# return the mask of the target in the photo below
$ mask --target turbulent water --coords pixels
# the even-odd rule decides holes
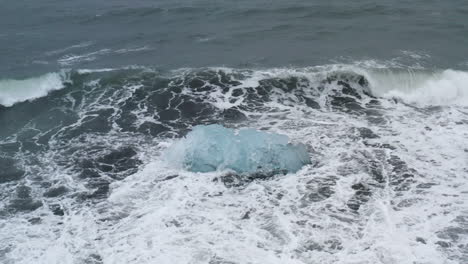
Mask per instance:
[[[226,264],[267,263],[313,264],[317,263],[420,264],[466,263],[468,256],[468,32],[468,5],[462,1],[447,2],[395,1],[391,4],[302,1],[202,1],[147,1],[65,2],[45,1],[41,6],[21,1],[2,3],[0,14],[0,263],[194,263]],[[174,149],[186,151],[196,161],[213,169],[194,169],[185,165],[175,167]],[[292,170],[263,172],[274,162]],[[203,128],[217,128],[216,133],[198,137]],[[250,153],[259,153],[253,165],[243,159]],[[301,146],[298,158],[288,152],[292,146]],[[271,140],[279,142],[280,148],[271,148]],[[265,148],[262,137],[269,138]],[[250,139],[239,139],[249,133]]]

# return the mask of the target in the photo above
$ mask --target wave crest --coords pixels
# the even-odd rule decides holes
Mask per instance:
[[[205,92],[204,95],[210,97],[217,108],[227,109],[238,105],[244,98],[232,98],[232,92],[224,93],[218,93],[213,88],[213,84],[221,88],[234,91],[239,89],[264,88],[269,97],[273,88],[281,88],[283,96],[289,97],[289,93],[300,90],[313,97],[322,98],[324,91],[320,88],[328,84],[349,84],[354,93],[384,98],[398,99],[404,102],[418,106],[429,106],[468,105],[468,72],[455,70],[431,71],[419,69],[383,68],[368,67],[356,65],[326,65],[304,68],[280,68],[252,70],[225,68],[185,69],[174,70],[167,76],[162,76],[159,72],[145,68],[130,67],[118,69],[106,69],[66,71],[45,74],[41,76],[22,80],[8,79],[0,80],[0,105],[8,107],[20,102],[29,101],[45,96],[51,91],[62,89],[66,82],[72,82],[71,78],[85,74],[96,74],[97,80],[105,76],[107,72],[121,71],[117,78],[124,83],[129,79],[135,80],[140,70],[144,73],[152,72],[155,77],[169,78],[174,83],[180,82],[189,88],[197,90],[193,83],[199,82]]]
[[[0,80],[0,105],[8,107],[13,106],[14,104],[26,101],[31,101],[38,98],[45,96],[50,92],[54,90],[58,90],[64,88],[64,82],[67,82],[67,72],[61,72],[59,73],[48,73],[41,76],[22,80],[8,79]]]
[[[432,73],[424,72],[420,72],[416,73],[409,71],[405,73],[396,73],[376,74],[370,77],[371,87],[377,96],[388,98],[397,98],[402,100],[406,103],[415,104],[419,106],[436,106],[459,105],[464,106],[468,105],[468,72],[452,70],[444,70],[444,71]]]

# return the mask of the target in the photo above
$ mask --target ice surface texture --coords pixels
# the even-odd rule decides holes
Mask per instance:
[[[209,125],[205,126],[197,126],[184,138],[173,144],[168,150],[167,157],[170,163],[190,171],[197,172],[206,172],[226,170],[232,170],[238,173],[250,173],[295,172],[311,162],[306,148],[303,144],[294,145],[289,143],[289,138],[284,135],[270,133],[259,131],[252,129],[241,129],[237,131],[233,129],[226,128],[220,125]]]

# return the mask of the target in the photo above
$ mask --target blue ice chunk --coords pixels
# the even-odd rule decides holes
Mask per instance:
[[[175,143],[168,149],[167,156],[169,162],[174,163],[178,166],[190,171],[197,172],[206,172],[228,170],[232,170],[238,173],[248,173],[263,172],[267,173],[276,172],[296,172],[305,165],[310,163],[310,158],[305,146],[301,144],[294,145],[289,143],[289,138],[284,135],[264,132],[252,129],[242,129],[237,131],[233,129],[226,128],[220,125],[195,126],[192,131],[184,138]]]

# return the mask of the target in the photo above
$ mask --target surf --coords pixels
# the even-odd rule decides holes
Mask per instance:
[[[61,72],[57,72],[49,73],[36,77],[24,79],[0,79],[0,104],[6,107],[10,107],[17,103],[29,101],[46,96],[50,92],[64,88],[64,83],[69,82],[69,76],[65,70]]]

